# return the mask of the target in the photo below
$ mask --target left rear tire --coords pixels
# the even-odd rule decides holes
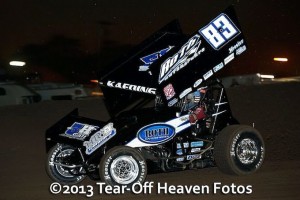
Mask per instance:
[[[74,168],[70,168],[59,165],[55,163],[61,163],[67,165],[72,165],[72,163],[68,163],[68,157],[76,150],[73,146],[61,144],[57,144],[51,148],[48,153],[48,156],[46,162],[46,170],[49,177],[53,180],[63,184],[70,184],[68,185],[76,184],[82,181],[86,176],[87,175],[75,175],[84,172],[84,169],[81,167]]]

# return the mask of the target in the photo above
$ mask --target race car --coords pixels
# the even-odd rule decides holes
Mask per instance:
[[[257,171],[263,163],[265,152],[265,148],[263,139],[259,132],[252,126],[242,125],[233,117],[225,89],[215,75],[248,49],[233,7],[230,6],[215,18],[191,35],[184,35],[181,30],[178,21],[173,21],[155,33],[135,48],[131,53],[112,65],[107,73],[99,78],[99,85],[103,91],[105,104],[110,116],[109,121],[100,121],[79,116],[78,109],[73,110],[46,131],[46,150],[48,155],[46,163],[46,169],[49,176],[55,181],[65,184],[77,184],[87,176],[94,180],[100,180],[111,186],[122,185],[130,187],[136,183],[143,183],[146,179],[148,172],[166,172],[217,166],[224,173],[235,175],[246,175]]]

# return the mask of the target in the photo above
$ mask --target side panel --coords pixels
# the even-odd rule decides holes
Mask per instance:
[[[126,146],[135,147],[155,146],[169,141],[175,137],[176,135],[189,128],[190,126],[189,119],[188,115],[183,115],[183,116],[175,118],[165,122],[152,123],[142,127],[137,133],[136,138],[135,138],[126,144]]]

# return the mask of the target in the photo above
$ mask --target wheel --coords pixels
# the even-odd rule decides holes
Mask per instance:
[[[245,175],[250,174],[258,170],[261,166],[263,162],[265,153],[265,149],[264,142],[259,132],[255,129],[249,126],[241,125],[230,125],[223,129],[216,138],[214,148],[214,156],[217,167],[223,172],[228,174],[235,175]]]
[[[70,156],[75,150],[75,148],[69,145],[57,144],[51,148],[48,153],[48,157],[46,163],[46,170],[49,177],[55,181],[65,184],[75,184],[80,182],[87,176],[83,175],[79,175],[79,173],[83,173],[86,171],[81,167],[74,167],[72,168],[64,166],[55,163],[59,163],[65,165],[73,165],[72,163],[68,163],[68,160],[70,160]]]
[[[131,187],[135,183],[143,183],[146,177],[147,173],[147,166],[145,160],[139,151],[133,148],[128,147],[124,146],[118,146],[109,150],[102,158],[100,162],[99,171],[100,176],[101,180],[108,184],[113,186],[116,185],[127,185],[127,187]]]

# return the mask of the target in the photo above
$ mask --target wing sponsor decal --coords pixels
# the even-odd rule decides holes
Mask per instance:
[[[172,84],[168,84],[163,90],[167,100],[171,99],[176,94]]]
[[[212,70],[209,70],[208,72],[203,75],[204,80],[206,80],[212,76],[213,74]]]
[[[236,50],[236,55],[240,55],[241,54],[245,51],[246,51],[247,47],[246,49],[246,45],[244,45],[240,47]]]
[[[156,52],[148,55],[141,58],[139,59],[145,64],[140,66],[139,67],[139,71],[148,71],[150,65],[161,57],[173,48],[175,46],[170,46],[166,48]]]
[[[156,88],[152,88],[143,86],[128,84],[129,83],[124,83],[112,81],[108,80],[110,81],[107,81],[107,86],[109,87],[122,89],[134,91],[139,92],[151,94],[156,94]]]
[[[229,54],[231,54],[232,53],[242,45],[244,44],[244,39],[243,39],[239,41],[237,41],[237,43],[229,48]]]
[[[241,32],[228,16],[226,14],[222,13],[212,21],[206,26],[203,28],[199,30],[199,32],[205,39],[215,50],[219,50],[220,49],[226,44],[241,33]]]
[[[203,52],[205,51],[205,47],[199,50],[201,44],[200,35],[196,34],[185,43],[177,53],[167,59],[161,64],[158,83],[160,83],[159,84],[166,80],[167,80],[172,76],[178,71],[185,67],[189,63],[197,57]]]
[[[179,99],[176,98],[172,99],[172,100],[168,102],[168,106],[171,107],[177,103],[179,101],[177,100]]]
[[[196,81],[195,82],[193,85],[194,88],[197,88],[203,81],[203,79],[201,78]]]
[[[182,92],[181,93],[179,96],[180,99],[184,98],[185,96],[191,92],[192,92],[192,88],[191,87],[186,89]]]
[[[96,130],[100,127],[96,126],[90,125],[77,122],[74,122],[70,128],[69,126],[65,132],[65,133],[59,135],[62,136],[67,137],[73,139],[83,140],[88,136],[89,136],[91,132]]]
[[[213,68],[213,71],[216,72],[222,69],[224,66],[223,62],[220,63]]]
[[[234,53],[231,54],[224,59],[224,64],[226,65],[235,58]]]
[[[89,155],[95,151],[100,147],[114,136],[116,135],[116,130],[113,126],[113,123],[110,123],[106,125],[101,129],[91,136],[89,140],[84,142],[83,145],[84,147],[85,145],[86,149],[85,153],[88,155]]]
[[[155,124],[151,124],[142,128],[138,131],[137,136],[139,140],[145,143],[152,144],[158,144],[166,142],[172,139],[175,135],[176,134],[175,129],[173,126],[167,124],[161,123],[162,124],[159,123]]]

